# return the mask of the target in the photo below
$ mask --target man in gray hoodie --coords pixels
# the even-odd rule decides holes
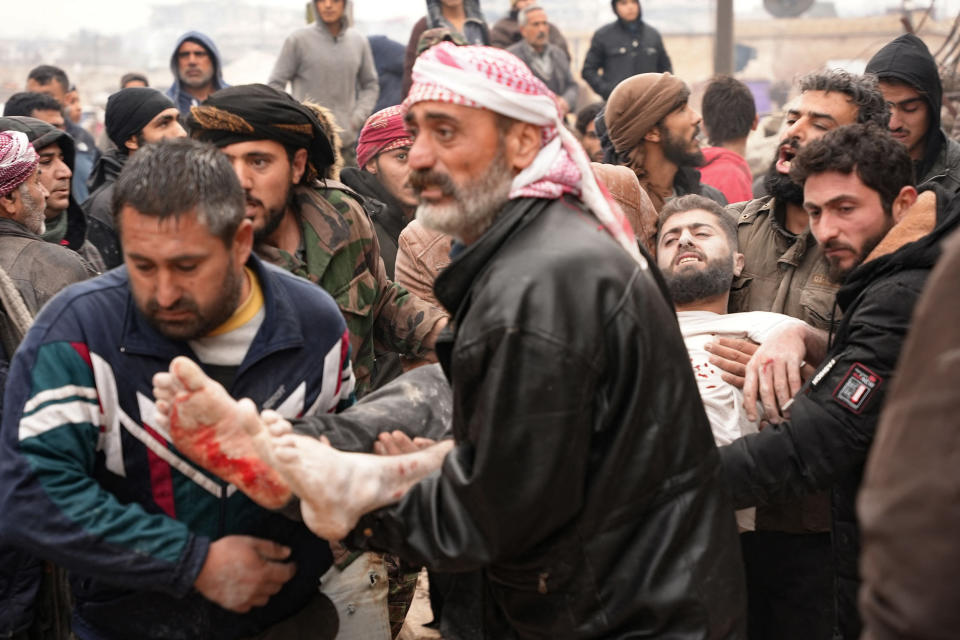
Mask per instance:
[[[379,93],[378,79],[371,50],[367,39],[350,25],[348,0],[314,0],[314,6],[318,18],[315,23],[294,31],[285,41],[267,84],[282,91],[289,84],[291,94],[299,101],[309,101],[318,103],[332,111],[337,123],[343,130],[341,134],[343,159],[347,166],[356,166],[355,145],[359,131],[375,106]]]

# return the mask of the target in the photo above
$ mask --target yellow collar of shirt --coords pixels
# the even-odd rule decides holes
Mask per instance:
[[[250,284],[250,292],[244,301],[224,323],[209,333],[206,337],[212,337],[224,334],[239,328],[252,320],[264,305],[263,293],[256,275],[249,267],[244,267],[245,276]]]

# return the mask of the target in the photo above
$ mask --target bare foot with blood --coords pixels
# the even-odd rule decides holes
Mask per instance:
[[[451,439],[404,455],[385,456],[343,452],[331,447],[326,440],[292,433],[287,423],[276,413],[264,412],[262,422],[244,421],[258,447],[269,437],[271,450],[267,454],[299,498],[304,522],[317,536],[329,540],[340,540],[354,528],[362,515],[397,501],[420,480],[441,467],[444,459],[453,446]]]
[[[235,401],[220,384],[206,376],[196,363],[185,357],[177,357],[171,363],[169,372],[156,373],[153,380],[154,390],[161,427],[166,425],[177,448],[192,461],[234,485],[253,500],[265,508],[276,509],[285,505],[292,497],[290,485],[258,454],[259,450],[270,452],[270,446],[255,447],[246,423],[261,424],[257,409],[250,399]]]

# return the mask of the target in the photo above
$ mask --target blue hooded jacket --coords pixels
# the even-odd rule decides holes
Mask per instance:
[[[216,91],[229,86],[222,78],[221,59],[218,49],[210,37],[198,31],[188,31],[179,38],[171,54],[170,66],[174,81],[165,93],[174,103],[182,115],[188,115],[191,107],[199,103],[193,96],[182,87],[179,75],[177,52],[184,42],[191,41],[203,46],[209,53],[213,66],[213,90]]]

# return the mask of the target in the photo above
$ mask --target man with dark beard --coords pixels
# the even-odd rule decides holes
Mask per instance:
[[[749,339],[759,344],[774,330],[786,324],[802,322],[784,315],[760,311],[727,314],[729,293],[734,277],[741,273],[744,256],[738,252],[735,221],[721,206],[709,199],[696,195],[686,195],[671,201],[660,213],[657,247],[657,260],[677,312],[678,320],[696,377],[700,394],[718,447],[729,443],[743,435],[758,432],[758,421],[747,417],[741,389],[722,379],[721,369],[710,365],[705,345],[717,336]],[[737,519],[741,532],[754,530],[754,508],[737,511]]]
[[[728,201],[718,189],[702,183],[696,167],[703,165],[705,160],[699,142],[701,117],[689,104],[690,90],[683,81],[667,72],[642,74],[630,77],[618,84],[610,95],[603,112],[603,133],[598,122],[597,133],[607,135],[609,144],[605,151],[604,162],[628,166],[634,171],[658,211],[672,198],[690,193],[704,195],[723,205]]]
[[[150,398],[151,378],[177,354],[190,354],[237,397],[249,397],[260,408],[271,407],[290,417],[342,409],[353,402],[346,326],[330,296],[310,283],[265,264],[252,255],[253,227],[244,217],[244,194],[226,158],[215,147],[183,139],[143,146],[127,162],[115,185],[114,208],[126,266],[62,291],[39,313],[12,361],[0,434],[2,538],[68,570],[73,578],[73,633],[83,640],[114,638],[334,638],[338,623],[332,603],[316,590],[319,578],[333,564],[328,546],[300,523],[262,507],[199,469],[171,444],[172,432],[156,422],[157,406]],[[269,468],[247,467],[245,471],[271,490]],[[233,451],[210,452],[228,460]]]
[[[242,421],[261,457],[282,473],[301,500],[301,513],[316,534],[363,548],[389,550],[433,570],[455,572],[439,621],[444,638],[604,638],[629,636],[742,639],[744,596],[733,512],[718,472],[716,451],[669,301],[622,214],[597,183],[581,146],[563,126],[555,96],[517,58],[500,49],[440,43],[416,61],[404,115],[414,141],[410,151],[411,180],[423,203],[417,218],[457,238],[453,261],[436,279],[436,294],[456,318],[436,350],[453,391],[453,439],[398,459],[342,453],[265,415],[265,425],[249,407]],[[169,376],[158,377],[155,393],[170,400],[167,414],[194,419],[224,446],[238,445],[235,405],[196,370],[180,359]],[[343,416],[324,416],[297,424],[297,429],[320,431]],[[420,393],[410,403],[433,402]]]
[[[331,114],[301,104],[286,93],[266,85],[252,84],[223,89],[192,110],[188,125],[192,136],[218,146],[228,157],[246,193],[247,217],[253,224],[256,254],[265,260],[317,283],[334,297],[349,326],[358,396],[367,391],[376,362],[375,352],[394,352],[418,358],[432,357],[434,341],[445,324],[445,315],[387,278],[376,233],[355,192],[333,178],[338,164]]]
[[[884,99],[872,78],[839,71],[814,73],[801,79],[799,101],[788,113],[780,145],[766,180],[768,196],[727,208],[736,217],[739,246],[744,255],[744,266],[730,293],[729,312],[766,311],[790,315],[823,332],[835,327],[840,317],[834,317],[834,301],[840,283],[830,272],[830,266],[809,227],[809,217],[803,206],[803,189],[789,177],[790,164],[798,151],[836,127],[856,122],[872,122],[885,127],[887,115]],[[751,638],[827,640],[831,637],[833,613],[829,496],[824,492],[777,504],[764,504],[757,509],[756,531],[741,537],[747,571]],[[744,348],[744,342],[720,338],[706,348],[714,355],[710,364],[728,368],[721,358],[739,359],[735,373],[742,375],[742,365],[750,356],[736,353],[726,345]]]
[[[895,377],[899,355],[916,304],[928,274],[940,254],[940,241],[959,225],[960,211],[939,184],[923,188],[919,196],[913,185],[913,164],[905,146],[890,136],[886,127],[856,124],[842,127],[805,146],[792,162],[790,175],[802,186],[812,234],[823,249],[832,276],[842,282],[835,301],[844,316],[828,342],[817,330],[788,328],[771,336],[760,346],[748,365],[744,393],[749,414],[758,389],[766,418],[775,424],[721,449],[725,470],[738,508],[774,503],[816,491],[831,489],[833,578],[828,588],[838,608],[832,637],[853,640],[861,637],[857,610],[859,543],[859,529],[854,504],[889,384]],[[820,367],[802,387],[798,370],[801,358]],[[788,416],[781,413],[790,401]]]

